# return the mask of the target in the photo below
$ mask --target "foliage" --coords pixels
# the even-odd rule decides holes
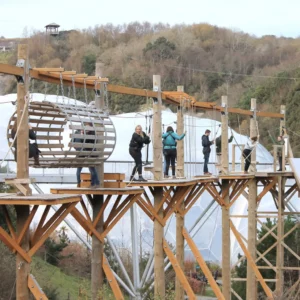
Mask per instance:
[[[48,285],[44,287],[43,290],[45,294],[49,300],[60,300],[59,297],[59,293],[57,289],[58,288],[56,288]]]
[[[200,295],[204,295],[205,293],[205,283],[196,279],[191,277],[187,277],[189,283],[191,287],[195,294]]]
[[[285,244],[291,248],[297,255],[300,255],[300,230],[298,227],[289,235],[284,239]],[[284,284],[285,288],[291,287],[299,278],[298,271],[288,270],[284,270]],[[268,235],[264,240],[257,245],[257,249],[260,253],[264,253],[268,249],[277,241],[272,235]],[[272,228],[277,225],[277,220],[267,219],[263,226],[259,229],[257,237],[260,239]],[[243,260],[235,269],[235,277],[240,278],[246,278],[247,272],[247,261]],[[298,262],[297,258],[289,251],[285,249],[284,256],[284,266],[296,266]],[[233,289],[239,294],[242,299],[246,299],[246,286],[245,282],[233,282]],[[297,221],[290,217],[287,217],[284,222],[284,233],[289,232],[297,223]],[[277,250],[275,246],[274,248],[267,253],[265,257],[272,265],[276,265],[276,254]],[[263,277],[266,278],[275,279],[276,276],[273,270],[269,269],[261,269],[260,271]],[[261,259],[257,263],[258,266],[267,266],[266,262]],[[267,282],[268,285],[273,291],[275,287],[275,282]],[[258,290],[259,294],[264,294],[261,286],[259,284]],[[277,236],[277,228],[272,232]],[[233,294],[233,299],[237,299],[236,298]],[[240,254],[238,258],[241,258]]]
[[[12,299],[15,299],[15,278],[16,280],[15,272],[15,268],[16,264],[15,255],[11,253],[9,249],[1,242],[0,243],[0,254],[1,252],[0,267],[1,272],[0,275],[0,300],[5,300],[10,299],[10,298],[12,294]],[[0,215],[0,219],[1,221],[1,217]]]
[[[57,235],[58,236],[50,237],[46,240],[44,245],[45,251],[45,260],[49,263],[55,266],[56,266],[60,263],[59,262],[63,257],[61,253],[62,253],[63,249],[67,247],[70,241],[66,233],[66,227],[61,227],[59,231],[58,230]]]

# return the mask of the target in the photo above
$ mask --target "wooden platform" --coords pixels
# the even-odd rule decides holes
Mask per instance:
[[[37,194],[29,196],[20,196],[14,193],[8,193],[0,194],[0,205],[53,205],[69,203],[78,202],[81,200],[81,196],[78,193],[70,195],[69,194],[61,195],[45,194],[39,195],[41,194]]]
[[[144,187],[151,186],[156,187],[175,186],[188,186],[204,182],[214,182],[218,180],[217,177],[200,177],[202,178],[188,179],[172,179],[170,180],[166,179],[161,181],[149,180],[145,182],[141,181],[136,181],[128,182],[126,183],[130,186],[139,186]]]
[[[49,191],[53,194],[72,194],[91,195],[130,195],[141,194],[143,193],[143,189],[139,188],[85,188],[68,187],[64,188],[53,188]]]

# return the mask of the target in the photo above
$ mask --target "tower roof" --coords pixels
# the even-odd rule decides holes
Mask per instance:
[[[45,26],[46,28],[50,27],[54,27],[57,28],[61,26],[55,23],[51,23]]]

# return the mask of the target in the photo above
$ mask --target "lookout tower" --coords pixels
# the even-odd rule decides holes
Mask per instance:
[[[52,36],[57,36],[59,33],[58,28],[61,26],[55,23],[51,23],[45,26],[46,30],[46,34],[48,34]]]

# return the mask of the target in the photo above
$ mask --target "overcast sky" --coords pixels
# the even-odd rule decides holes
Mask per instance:
[[[300,35],[300,0],[287,0],[283,1],[275,0],[188,0],[181,1],[177,0],[89,0],[85,1],[71,0],[0,0],[0,35],[9,38],[22,37],[24,28],[28,27],[29,33],[32,29],[43,30],[46,24],[54,22],[60,24],[62,29],[68,29],[93,27],[98,24],[104,24],[108,23],[119,24],[137,21],[162,22],[171,24],[182,23],[188,24],[206,22],[211,24],[239,30],[259,36],[269,34],[280,36],[296,37]]]

